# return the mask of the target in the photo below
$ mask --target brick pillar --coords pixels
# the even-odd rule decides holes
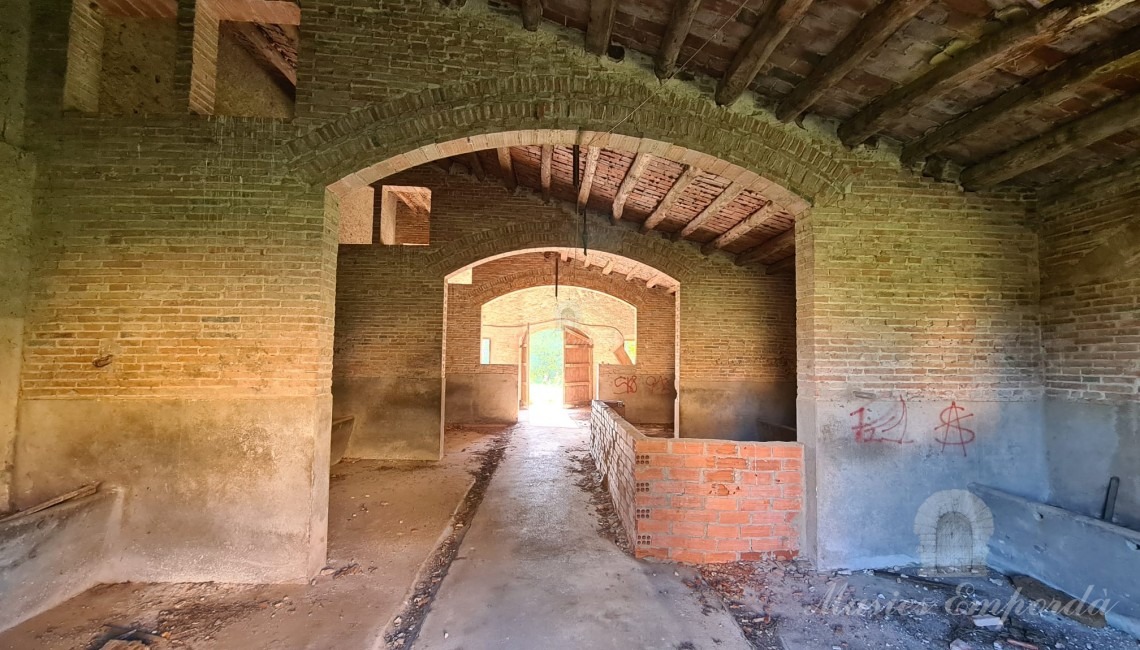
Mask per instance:
[[[93,113],[98,111],[104,32],[100,11],[96,5],[86,0],[74,0],[70,19],[67,55],[67,64],[63,100],[63,109]]]
[[[178,39],[175,90],[178,97],[187,99],[189,111],[204,115],[213,115],[215,106],[219,25],[216,10],[211,0],[178,0]]]

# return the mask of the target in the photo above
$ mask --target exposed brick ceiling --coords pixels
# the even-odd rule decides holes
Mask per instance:
[[[790,235],[797,215],[808,207],[806,202],[772,185],[762,192],[753,187],[736,187],[725,177],[664,158],[644,155],[638,174],[633,153],[598,148],[594,170],[590,174],[587,148],[579,153],[579,186],[586,185],[589,189],[582,206],[648,232],[653,231],[678,240],[683,239],[699,245],[706,254],[721,252],[734,256],[738,263],[764,265],[774,272],[790,271],[795,244]],[[513,187],[521,187],[547,199],[577,206],[580,192],[574,185],[572,147],[535,145],[485,150],[450,159],[442,163],[452,171],[466,173]],[[692,180],[672,194],[672,203],[665,202],[671,191],[685,175]],[[543,155],[549,156],[549,181],[544,190]],[[509,155],[509,167],[502,158]],[[622,196],[623,184],[629,191]],[[620,212],[620,220],[613,217]]]
[[[964,132],[943,139],[936,148],[913,146],[905,152],[907,161],[918,165],[927,159],[929,173],[955,178],[963,166],[965,185],[982,187],[1004,181],[1034,186],[1065,180],[1140,154],[1140,2],[1131,0],[1037,2],[1029,0],[567,0],[489,0],[492,8],[517,17],[521,6],[540,6],[543,21],[586,32],[585,42],[611,43],[657,57],[661,77],[671,66],[661,64],[663,40],[674,16],[695,5],[690,24],[680,22],[681,44],[675,62],[686,65],[678,74],[682,79],[698,72],[720,80],[717,97],[722,102],[736,100],[728,75],[736,56],[745,65],[759,61],[758,73],[740,83],[785,121],[797,117],[790,94],[819,88],[806,111],[841,122],[840,136],[850,145],[881,135],[908,145],[941,126],[999,99],[1006,101],[989,109],[993,114]],[[816,85],[811,75],[842,70],[842,63],[852,68]],[[863,49],[851,49],[871,34],[880,38]],[[748,51],[771,51],[767,57],[748,59]],[[612,26],[604,20],[605,8],[614,5]],[[591,7],[604,18],[590,23]],[[1020,88],[1025,100],[1006,96]],[[787,17],[786,32],[778,29],[781,16]],[[888,104],[902,93],[907,101]],[[935,80],[924,92],[915,89]],[[1080,124],[1078,119],[1103,111]],[[1019,145],[1026,147],[999,158]]]

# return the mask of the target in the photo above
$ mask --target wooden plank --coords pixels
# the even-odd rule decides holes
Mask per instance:
[[[590,0],[590,11],[585,42],[586,51],[599,55],[605,54],[609,46],[616,17],[617,0]]]
[[[294,62],[290,62],[282,52],[279,46],[269,35],[265,30],[270,29],[280,30],[273,26],[263,27],[253,23],[243,22],[233,23],[237,39],[243,47],[261,61],[269,68],[271,73],[279,76],[286,81],[295,89],[297,82],[297,73],[294,67]]]
[[[700,4],[700,0],[674,0],[670,20],[655,58],[655,74],[662,79],[668,79],[674,74],[678,57],[684,41],[690,32],[691,26]]]
[[[738,255],[736,259],[737,264],[744,265],[753,264],[759,262],[765,258],[789,246],[794,246],[795,238],[795,229],[790,229]]]
[[[679,232],[677,238],[683,238],[687,237],[697,230],[721,210],[728,205],[747,188],[747,184],[738,181],[734,181]]]
[[[796,266],[796,256],[794,254],[766,266],[765,269],[766,273],[770,275],[776,275],[788,273],[794,273]]]
[[[510,147],[499,147],[496,151],[502,178],[509,190],[514,191],[517,186],[517,179],[514,173]]]
[[[543,12],[543,6],[541,0],[523,0],[521,9],[524,28],[530,31],[536,31],[541,23]]]
[[[601,271],[603,275],[609,275],[613,272],[615,261],[613,258],[607,259],[607,261]]]
[[[483,165],[476,151],[463,155],[464,161],[471,170],[472,174],[480,181],[485,180],[486,174]]]
[[[813,68],[811,74],[794,88],[792,92],[780,102],[776,111],[777,118],[786,122],[796,118],[815,103],[825,92],[858,66],[870,55],[880,50],[884,43],[899,29],[930,4],[932,0],[884,0],[856,24],[855,28]]]
[[[1018,111],[1049,98],[1092,77],[1132,67],[1140,63],[1140,25],[1122,33],[1106,44],[1092,46],[1054,68],[1035,77],[981,106],[937,128],[903,147],[902,158],[908,165],[943,150],[951,144],[980,131],[1009,113]]]
[[[588,147],[586,152],[585,167],[581,180],[577,200],[577,204],[579,208],[585,207],[588,201],[596,174],[597,167],[600,157],[601,149],[597,147]]]
[[[726,105],[732,103],[741,96],[759,73],[768,60],[770,56],[811,5],[812,0],[771,0],[765,13],[735,55],[727,71],[718,84],[715,95],[717,104]]]
[[[700,169],[693,167],[688,167],[681,175],[669,190],[650,216],[645,221],[641,227],[641,233],[648,233],[664,220],[675,203],[683,194],[685,190],[694,179],[702,173]]]
[[[97,483],[88,484],[23,510],[8,515],[0,518],[0,524],[5,523],[29,516],[74,499],[90,496],[96,492],[101,483]]]
[[[618,191],[614,198],[612,210],[613,221],[617,221],[622,218],[626,202],[630,194],[635,187],[640,177],[647,168],[652,158],[649,154],[643,153],[638,153],[635,158]]]
[[[912,81],[897,88],[869,104],[840,126],[838,133],[843,143],[849,146],[858,145],[901,116],[922,100],[951,87],[957,87],[977,80],[987,75],[1002,62],[1038,45],[1050,42],[1081,27],[1135,0],[1059,0],[1032,14],[1029,18],[985,35],[978,43],[945,62],[935,66]]]
[[[648,289],[652,289],[656,287],[663,279],[660,275],[656,274],[648,280],[646,285]]]
[[[553,145],[542,145],[541,150],[540,177],[542,197],[549,202],[552,182],[552,167]]]
[[[736,241],[769,220],[778,213],[773,202],[768,202],[729,230],[710,242],[701,247],[702,252],[706,255],[723,248]]]
[[[1075,151],[1105,139],[1122,131],[1140,126],[1140,95],[1136,95],[1111,104],[1011,149],[985,162],[969,167],[962,172],[961,184],[968,189],[976,189],[995,185],[1057,160]]]

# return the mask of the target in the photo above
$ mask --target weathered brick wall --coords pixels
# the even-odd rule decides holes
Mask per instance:
[[[797,255],[799,331],[799,436],[813,470],[808,477],[809,521],[819,525],[807,535],[823,566],[876,566],[917,560],[912,521],[923,501],[939,490],[964,488],[976,481],[1032,497],[1043,497],[1046,473],[1041,435],[1041,368],[1036,235],[1020,195],[968,193],[930,181],[903,178],[886,161],[867,166],[860,183],[837,205],[817,208],[797,228]]]
[[[1140,168],[1134,166],[1042,199],[1037,203],[1041,221],[1042,330],[1045,354],[1046,426],[1053,503],[1087,515],[1100,516],[1108,477],[1117,475],[1121,480],[1117,522],[1140,528],[1140,478],[1134,468],[1140,465],[1140,263]]]
[[[643,366],[640,362],[633,365],[599,365],[597,377],[597,399],[605,401],[620,401],[625,405],[623,416],[630,422],[636,424],[664,424],[674,422],[675,416],[674,411],[675,399],[677,395],[675,373],[667,371],[656,371],[651,367]]]
[[[803,446],[797,443],[732,442],[720,440],[647,438],[603,402],[595,401],[591,417],[591,449],[600,471],[605,475],[615,507],[637,556],[694,563],[760,560],[764,557],[796,558],[800,548],[803,502]]]

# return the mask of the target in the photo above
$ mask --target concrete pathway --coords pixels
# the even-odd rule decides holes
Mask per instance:
[[[460,649],[468,650],[497,649],[544,650],[565,648],[622,649],[734,650],[751,648],[720,601],[706,600],[682,583],[686,568],[634,560],[596,532],[596,519],[587,493],[575,484],[581,477],[571,472],[570,456],[587,450],[588,432],[563,415],[549,414],[518,427],[416,641],[415,650]]]

